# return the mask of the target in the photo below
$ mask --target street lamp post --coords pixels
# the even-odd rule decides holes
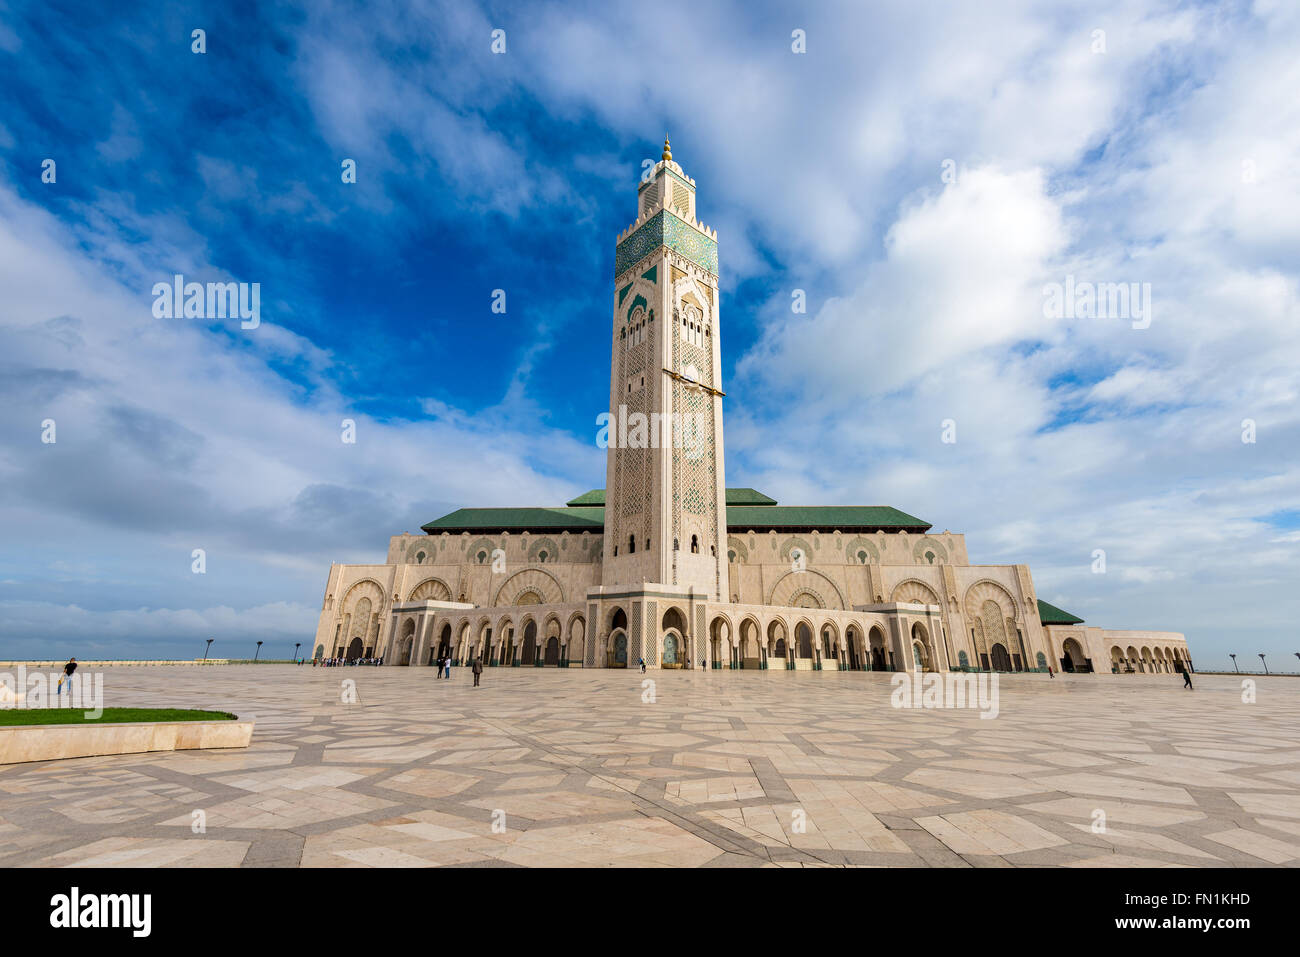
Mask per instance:
[[[1234,670],[1239,674],[1239,669],[1236,662],[1237,654],[1230,654],[1230,658],[1232,658],[1234,665]]]
[[[1266,675],[1269,674],[1266,663],[1265,658],[1265,654],[1260,652],[1258,656],[1259,656],[1263,664]]]
[[[206,640],[204,660],[206,661],[208,657],[208,653],[211,645],[215,639],[210,638]]]
[[[260,653],[260,648],[264,642],[260,640],[256,642],[257,648],[255,652],[255,656],[254,661],[257,661],[258,656]]]
[[[295,643],[294,661],[296,662],[298,659],[298,653],[299,655],[298,649],[300,648],[301,642]]]

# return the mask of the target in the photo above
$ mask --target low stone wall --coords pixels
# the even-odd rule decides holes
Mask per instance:
[[[157,666],[202,666],[225,665],[232,663],[230,659],[204,659],[184,660],[168,659],[146,660],[117,660],[79,659],[77,663],[79,668],[96,667]],[[67,658],[58,660],[26,660],[0,661],[0,669],[23,665],[27,667],[50,668],[62,669],[67,663]]]
[[[217,748],[244,748],[250,744],[254,721],[223,720],[219,721],[198,721],[49,725],[0,727],[0,765],[81,757],[162,751]]]

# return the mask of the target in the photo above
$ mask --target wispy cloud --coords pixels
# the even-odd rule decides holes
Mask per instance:
[[[665,1],[658,13],[693,29],[647,30],[644,6],[545,2],[512,9],[461,3],[271,6],[220,19],[193,3],[110,11],[89,4],[58,25],[37,6],[0,12],[0,170],[0,389],[0,590],[7,647],[48,654],[76,639],[183,654],[214,630],[281,641],[312,628],[328,560],[378,559],[387,538],[459,505],[556,503],[603,480],[593,421],[606,402],[612,237],[632,219],[635,178],[665,131],[698,187],[701,218],[720,228],[729,479],[792,501],[891,503],[966,535],[974,561],[1028,561],[1042,596],[1104,625],[1183,629],[1203,663],[1246,641],[1289,653],[1274,623],[1296,613],[1297,539],[1267,517],[1300,506],[1300,292],[1300,114],[1299,15],[1291,4],[1172,4],[1157,0],[997,6],[955,4],[781,5]],[[149,287],[174,275],[262,284],[263,326],[152,318]],[[1045,316],[1043,286],[1067,280],[1150,283],[1153,321]],[[208,54],[190,53],[189,30],[207,23]],[[208,551],[207,575],[189,572],[194,547]],[[58,421],[58,444],[39,442],[44,419]],[[58,183],[40,182],[43,159],[58,161]],[[343,418],[357,422],[357,444],[339,441]],[[508,53],[491,53],[492,29],[506,30]],[[496,288],[510,298],[505,317],[488,308]],[[1108,574],[1091,573],[1096,548],[1108,552]],[[807,32],[808,53],[790,51],[793,29]],[[791,313],[792,290],[806,292],[808,313]],[[940,442],[943,420],[955,420],[958,442]],[[343,160],[357,161],[356,184],[341,179]]]

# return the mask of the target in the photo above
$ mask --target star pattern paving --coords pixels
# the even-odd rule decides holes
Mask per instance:
[[[1257,700],[1243,704],[1241,678],[1197,675],[1195,692],[1183,690],[1181,676],[1002,676],[998,718],[981,719],[977,710],[905,710],[891,706],[890,675],[858,672],[663,671],[494,668],[476,690],[466,668],[435,680],[432,668],[265,666],[113,668],[105,671],[106,704],[225,709],[257,720],[249,749],[108,756],[0,767],[0,866],[952,866],[1295,866],[1300,855],[1300,680],[1283,677],[1257,679]],[[344,704],[344,681],[355,682],[357,702]]]

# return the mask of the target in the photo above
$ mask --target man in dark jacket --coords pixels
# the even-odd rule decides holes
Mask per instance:
[[[56,690],[56,697],[61,695],[62,689],[65,682],[69,684],[70,692],[72,686],[71,679],[77,668],[77,663],[75,657],[71,657],[65,666],[63,676],[60,677]]]
[[[473,682],[473,687],[478,687],[480,683],[480,677],[483,667],[481,658],[476,657],[473,662],[472,666]]]

